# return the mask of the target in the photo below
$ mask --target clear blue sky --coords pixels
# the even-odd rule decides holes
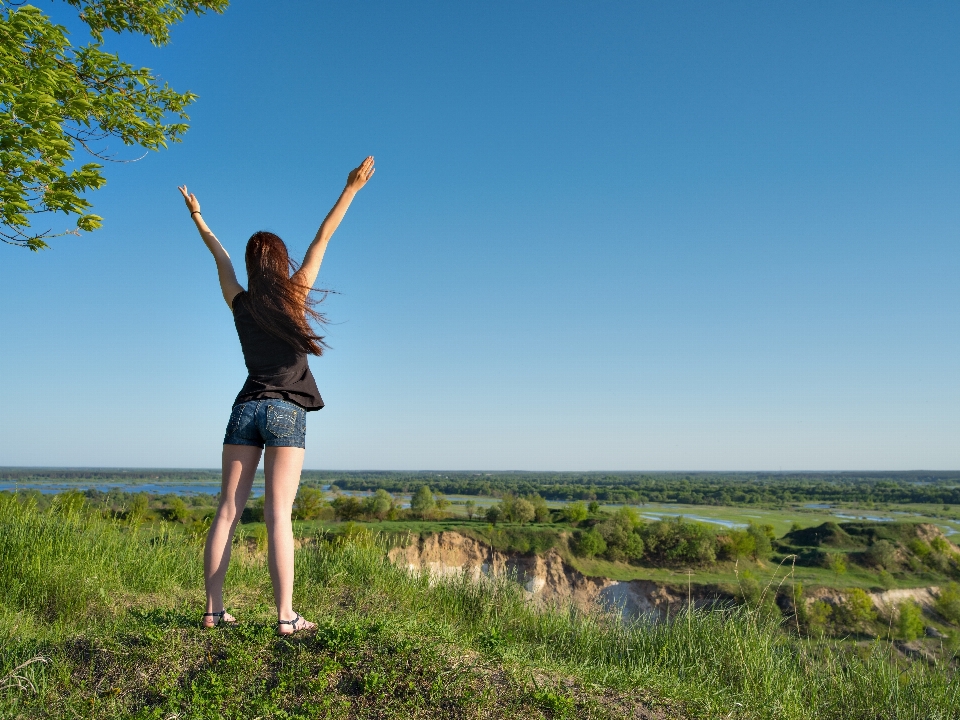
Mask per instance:
[[[379,171],[355,202],[327,252],[319,283],[340,293],[328,300],[330,354],[310,361],[328,407],[309,416],[306,467],[330,469],[943,469],[960,467],[960,10],[956,3],[695,3],[673,2],[300,3],[236,1],[224,15],[187,19],[161,50],[136,37],[109,38],[109,47],[199,95],[184,142],[136,163],[107,167],[107,187],[91,196],[105,228],[37,254],[0,246],[0,371],[4,380],[0,433],[0,465],[218,467],[223,430],[245,372],[230,313],[220,297],[213,263],[191,224],[175,185],[186,182],[201,200],[204,216],[242,268],[244,242],[255,229],[275,230],[301,256],[354,164],[374,153]],[[40,5],[66,19],[65,3]]]

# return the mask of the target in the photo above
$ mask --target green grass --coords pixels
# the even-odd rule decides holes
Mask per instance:
[[[281,640],[273,633],[269,582],[262,555],[238,546],[228,580],[229,607],[245,624],[206,632],[198,627],[202,596],[200,542],[190,535],[106,520],[82,508],[59,505],[43,511],[0,497],[0,638],[1,717],[189,718],[426,717],[630,717],[638,705],[662,717],[823,718],[954,718],[960,705],[960,678],[945,664],[903,663],[885,642],[859,648],[826,641],[800,641],[770,615],[746,610],[686,613],[668,624],[623,624],[607,615],[566,608],[536,609],[511,582],[482,583],[411,576],[385,561],[383,544],[365,539],[307,544],[297,552],[297,609],[321,623],[318,632]]]
[[[611,561],[600,558],[581,558],[570,555],[565,558],[570,565],[585,575],[592,577],[605,577],[620,581],[647,580],[663,583],[687,585],[688,574],[685,569],[652,568]],[[812,567],[792,566],[788,560],[783,567],[791,569],[792,581],[801,583],[806,587],[819,587],[876,589],[882,587],[877,574],[853,565],[844,574],[839,575],[828,569]],[[744,559],[738,565],[732,562],[719,563],[703,568],[692,568],[689,576],[694,583],[703,584],[737,586],[737,572],[748,570],[755,574],[770,576],[778,565],[772,561],[764,561],[760,563]],[[892,587],[926,587],[935,581],[918,574],[895,583]]]

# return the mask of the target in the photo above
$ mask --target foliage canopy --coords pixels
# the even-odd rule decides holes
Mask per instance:
[[[93,41],[78,47],[70,43],[67,29],[33,6],[0,0],[0,220],[0,240],[35,251],[48,247],[48,238],[100,228],[102,218],[89,212],[93,205],[82,195],[105,184],[99,162],[76,163],[73,156],[78,147],[95,159],[113,161],[102,142],[113,136],[127,145],[157,150],[181,139],[187,128],[185,108],[197,98],[191,92],[179,93],[157,79],[148,68],[137,68],[103,49],[104,31],[142,33],[157,47],[170,42],[169,28],[189,13],[224,12],[229,0],[68,0],[89,29]],[[53,229],[39,230],[34,221],[45,212],[77,216],[74,228],[55,233]]]

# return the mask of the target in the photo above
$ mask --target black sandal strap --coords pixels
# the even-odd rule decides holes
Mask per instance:
[[[226,613],[226,609],[218,612],[204,613],[203,618],[212,617],[217,619],[211,627],[216,627],[224,621],[224,617]]]
[[[296,631],[296,623],[302,618],[295,610],[295,618],[291,620],[278,620],[277,625],[284,625],[282,624],[290,625]]]

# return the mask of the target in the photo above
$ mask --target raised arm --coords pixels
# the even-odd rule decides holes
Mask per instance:
[[[205,223],[200,213],[200,205],[194,194],[188,193],[186,185],[178,187],[184,199],[203,241],[213,256],[216,263],[221,290],[228,307],[232,308],[232,303],[237,294],[243,291],[243,287],[238,282],[230,257],[219,241]]]
[[[298,283],[305,287],[312,287],[317,277],[328,242],[338,227],[357,192],[362,188],[375,172],[373,156],[368,156],[360,165],[349,173],[346,185],[337,201],[324,220],[307,251],[302,265],[293,277]]]

